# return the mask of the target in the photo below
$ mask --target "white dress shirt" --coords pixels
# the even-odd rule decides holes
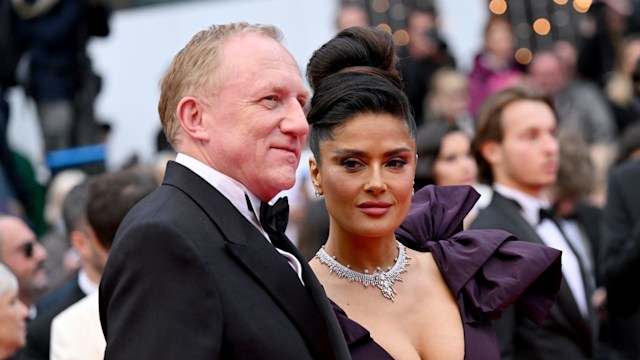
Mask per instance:
[[[548,246],[562,251],[561,257],[563,278],[567,283],[584,318],[588,317],[589,311],[588,297],[586,291],[581,270],[579,259],[566,238],[556,223],[547,217],[540,222],[539,215],[540,208],[548,209],[550,206],[549,201],[545,198],[537,198],[512,188],[499,184],[494,184],[494,190],[507,198],[514,200],[520,205],[523,217],[530,223],[544,243]]]

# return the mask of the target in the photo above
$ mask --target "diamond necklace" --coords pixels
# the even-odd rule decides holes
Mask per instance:
[[[380,289],[384,297],[392,301],[394,300],[396,293],[393,286],[396,281],[402,281],[402,273],[407,272],[406,268],[409,263],[410,258],[406,253],[406,249],[404,245],[397,241],[398,257],[394,259],[395,264],[384,273],[378,265],[372,275],[365,268],[365,273],[356,272],[350,268],[350,265],[345,266],[336,261],[336,257],[328,255],[323,246],[318,251],[315,255],[321,263],[329,268],[329,274],[334,273],[340,278],[345,278],[350,282],[356,281],[362,284],[366,288],[369,286],[375,286]]]

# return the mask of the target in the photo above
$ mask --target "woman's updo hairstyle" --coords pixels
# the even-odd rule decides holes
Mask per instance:
[[[402,90],[402,76],[399,70],[395,43],[389,32],[369,27],[352,27],[342,31],[314,52],[307,66],[307,79],[313,91],[307,118],[311,126],[310,137],[310,147],[319,165],[320,163],[319,143],[332,138],[333,130],[355,116],[362,113],[381,114],[389,114],[405,121],[411,136],[415,139],[416,127],[411,108],[406,96]]]

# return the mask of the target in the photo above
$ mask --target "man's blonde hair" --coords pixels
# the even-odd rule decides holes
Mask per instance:
[[[264,24],[251,24],[242,22],[220,25],[214,25],[195,34],[185,47],[177,53],[161,81],[161,93],[158,106],[159,115],[168,142],[175,148],[179,141],[180,124],[176,117],[176,109],[181,99],[186,96],[205,96],[205,91],[216,88],[220,75],[218,71],[220,63],[220,50],[225,41],[234,36],[241,34],[252,33],[272,38],[280,43],[283,37],[282,33],[276,26]]]

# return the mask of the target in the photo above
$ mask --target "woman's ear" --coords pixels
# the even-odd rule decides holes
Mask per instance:
[[[311,179],[313,185],[315,189],[317,195],[323,195],[322,185],[320,171],[319,173],[319,168],[316,160],[314,156],[309,157],[309,164]]]
[[[183,97],[180,101],[177,107],[176,114],[178,120],[185,134],[193,139],[202,140],[209,140],[209,135],[207,131],[207,126],[211,126],[206,121],[205,104],[201,103],[197,98],[191,97]]]

